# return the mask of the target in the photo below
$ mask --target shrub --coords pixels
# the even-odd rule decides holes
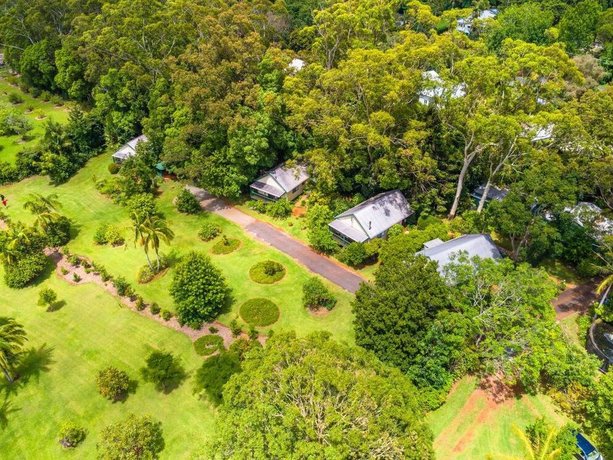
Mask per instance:
[[[161,316],[165,321],[169,321],[173,316],[173,314],[171,311],[164,309],[161,312]]]
[[[334,215],[328,206],[318,204],[309,208],[307,215],[307,224],[309,244],[317,251],[328,254],[332,254],[338,250],[338,244],[334,239],[327,225],[334,219]]]
[[[40,275],[44,271],[47,264],[47,257],[42,253],[36,253],[23,256],[16,262],[10,265],[6,264],[5,267],[4,279],[8,287],[13,288],[23,288]]]
[[[114,226],[111,226],[107,224],[101,224],[96,231],[93,238],[95,243],[100,245],[109,244],[116,246],[123,245],[125,241],[124,237],[120,229]]]
[[[287,198],[283,198],[276,201],[272,202],[267,205],[266,213],[272,217],[277,218],[286,218],[290,216],[292,212],[292,204]]]
[[[336,300],[330,291],[318,277],[311,277],[303,286],[303,306],[307,308],[315,310],[322,307],[330,310],[336,305]]]
[[[49,223],[47,226],[45,234],[46,236],[48,246],[53,247],[60,247],[66,245],[70,241],[71,235],[70,237],[71,225],[70,220],[64,216],[60,216],[59,218],[54,221]]]
[[[139,193],[129,198],[127,202],[127,207],[129,210],[131,215],[136,215],[143,220],[149,217],[153,216],[157,214],[157,210],[155,200],[152,194],[146,193]]]
[[[225,279],[219,270],[214,266],[206,255],[195,252],[191,252],[178,264],[174,271],[174,276],[170,290],[176,305],[177,315],[180,324],[187,324],[193,328],[199,328],[204,321],[209,321],[218,315],[227,300],[228,290]]]
[[[148,416],[137,416],[131,413],[124,421],[110,425],[103,429],[100,436],[100,440],[98,444],[98,458],[105,459],[157,459],[159,453],[163,450],[164,446],[161,424]]]
[[[339,252],[337,256],[338,260],[344,263],[353,267],[357,267],[363,265],[368,258],[368,255],[364,243],[352,242],[342,248]]]
[[[267,204],[265,201],[259,200],[251,200],[246,203],[246,204],[249,208],[255,211],[260,213],[265,214],[267,210]]]
[[[39,291],[39,298],[37,304],[44,307],[51,307],[57,299],[57,293],[53,289],[49,288],[44,288]]]
[[[61,270],[62,275],[64,275],[64,276],[68,274],[69,272],[69,270],[64,267],[62,267]]]
[[[20,94],[16,93],[10,93],[7,98],[10,103],[15,105],[20,104],[24,102],[24,99]]]
[[[108,165],[108,169],[109,173],[113,175],[117,174],[120,170],[120,165],[116,163],[113,162]]]
[[[44,102],[48,102],[51,99],[52,95],[49,91],[45,90],[44,90],[40,93],[40,97]]]
[[[84,428],[71,422],[65,422],[61,427],[59,433],[59,443],[65,448],[75,448],[84,440],[86,436],[86,432]]]
[[[108,227],[108,225],[106,224],[101,224],[97,229],[93,237],[94,242],[99,245],[104,245],[108,243],[107,237],[106,235]]]
[[[240,245],[240,240],[232,238],[228,238],[224,235],[221,240],[216,243],[212,248],[212,252],[217,255],[221,255],[228,254],[236,250]]]
[[[280,280],[284,277],[286,270],[280,263],[274,261],[268,260],[256,264],[250,269],[249,273],[252,280],[261,284],[271,284]]]
[[[32,104],[28,104],[26,107],[26,111],[29,113],[33,111],[34,109],[34,105]]]
[[[232,375],[238,373],[241,369],[239,357],[237,353],[227,351],[223,351],[216,355],[206,359],[200,368],[196,373],[195,380],[195,390],[205,394],[213,404],[218,405],[222,402],[223,396],[223,388]]]
[[[200,238],[204,241],[208,241],[212,240],[218,236],[221,232],[221,230],[218,226],[211,223],[204,223],[201,228],[198,234]]]
[[[156,276],[168,267],[168,261],[165,257],[161,257],[159,267],[155,264],[152,269],[148,264],[141,267],[139,271],[137,276],[137,280],[140,284],[144,284],[149,282],[153,280]]]
[[[388,238],[402,234],[404,231],[404,227],[400,224],[394,224],[393,226],[388,229],[387,236]]]
[[[216,351],[223,349],[223,338],[217,335],[205,335],[195,340],[193,344],[195,350],[198,355],[202,356],[206,356],[210,355]]]
[[[210,326],[208,329],[211,334],[216,334],[219,330],[218,328],[214,326]]]
[[[259,334],[257,330],[254,326],[251,325],[248,332],[248,336],[250,340],[257,340],[259,336]]]
[[[145,367],[141,369],[141,375],[146,382],[154,383],[156,390],[168,393],[179,386],[186,376],[185,371],[173,354],[168,352],[154,351],[147,358]]]
[[[154,302],[154,303],[151,304],[150,308],[150,312],[154,315],[160,314],[161,308],[158,304]]]
[[[236,319],[233,319],[230,323],[229,327],[231,331],[233,336],[236,337],[240,336],[242,332],[242,328]]]
[[[74,267],[77,267],[81,265],[81,260],[78,255],[72,254],[67,254],[69,263]]]
[[[0,135],[21,135],[31,130],[32,128],[32,124],[28,118],[12,107],[0,105]]]
[[[129,296],[133,294],[133,290],[131,286],[124,277],[119,276],[114,279],[113,284],[117,291],[117,294],[122,297]]]
[[[178,195],[175,203],[178,211],[182,213],[189,214],[195,214],[201,211],[200,205],[196,197],[186,189],[183,189]]]
[[[64,103],[63,99],[58,95],[52,95],[51,99],[50,97],[50,102],[57,106],[62,106]]]
[[[278,320],[280,313],[279,308],[270,300],[262,298],[257,298],[246,301],[240,308],[240,315],[245,322],[252,326],[267,326],[273,324]]]
[[[146,307],[146,305],[144,301],[141,297],[139,297],[136,299],[135,306],[138,311],[143,311]]]
[[[130,380],[128,375],[123,371],[111,366],[99,371],[96,381],[99,393],[105,398],[113,401],[117,401],[124,398],[128,393],[130,386]]]
[[[79,283],[82,279],[81,276],[76,273],[73,273],[73,280],[75,283]]]

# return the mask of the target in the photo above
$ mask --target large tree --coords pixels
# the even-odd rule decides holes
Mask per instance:
[[[423,418],[423,410],[419,396],[409,380],[398,371],[384,365],[372,355],[362,349],[336,343],[326,334],[316,334],[297,339],[294,333],[274,335],[263,349],[255,349],[247,354],[242,372],[233,375],[225,387],[219,427],[212,446],[213,454],[221,458],[344,458],[433,459],[432,436]]]
[[[0,368],[9,383],[14,382],[14,367],[19,356],[27,339],[25,331],[21,325],[12,318],[4,317],[0,317]]]

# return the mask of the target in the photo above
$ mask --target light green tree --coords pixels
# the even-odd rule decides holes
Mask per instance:
[[[23,326],[16,322],[13,318],[5,317],[0,317],[0,368],[4,374],[8,382],[11,383],[15,380],[13,372],[15,363],[22,350],[24,344],[27,340],[26,334]]]

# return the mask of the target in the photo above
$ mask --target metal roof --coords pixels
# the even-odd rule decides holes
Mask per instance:
[[[485,259],[489,258],[494,259],[500,259],[501,255],[497,247],[488,235],[478,234],[467,234],[443,243],[428,247],[429,243],[425,243],[426,248],[418,252],[417,255],[422,255],[438,263],[438,269],[439,273],[443,273],[444,267],[460,254],[464,253],[471,259],[476,256]]]
[[[506,197],[509,192],[508,189],[501,188],[491,185],[486,200],[495,200],[500,201]],[[484,193],[485,185],[481,185],[472,192],[471,196],[476,199],[480,200]]]
[[[398,190],[394,190],[379,194],[365,201],[337,216],[330,226],[357,241],[364,241],[378,236],[386,231],[392,226],[401,222],[413,213],[404,195]],[[337,220],[348,216],[352,216],[356,219],[363,231],[359,232],[362,239],[357,239],[348,233],[347,225]]]
[[[308,180],[309,178],[306,167],[303,165],[299,165],[292,167],[287,167],[284,165],[280,165],[269,171],[260,177],[253,183],[251,185],[252,188],[270,193],[276,196],[281,196],[286,193],[291,191]],[[264,183],[264,178],[268,176],[272,177],[277,186]]]
[[[111,156],[118,159],[124,160],[133,156],[136,155],[136,151],[137,145],[141,142],[147,142],[148,138],[144,135],[141,135],[129,141],[125,144],[116,152]]]

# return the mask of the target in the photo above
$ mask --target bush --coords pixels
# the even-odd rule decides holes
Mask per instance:
[[[199,203],[196,197],[186,189],[183,189],[178,195],[175,203],[178,211],[182,213],[189,214],[195,214],[200,212],[201,208]]]
[[[46,256],[42,253],[35,253],[23,256],[13,264],[5,264],[5,269],[4,278],[8,287],[13,288],[23,288],[40,275],[45,270],[48,261]]]
[[[208,329],[211,334],[217,334],[215,333],[219,332],[219,329],[218,328],[214,326],[210,326]]]
[[[81,260],[78,255],[74,254],[69,254],[67,253],[66,255],[68,258],[69,263],[74,267],[77,267],[81,265]]]
[[[223,349],[223,338],[217,335],[205,335],[195,340],[193,344],[195,350],[198,355],[202,356],[206,356],[210,355],[216,351]]]
[[[146,307],[146,305],[144,301],[141,297],[138,297],[135,303],[135,306],[138,311],[143,311]]]
[[[106,230],[105,237],[107,244],[114,246],[119,246],[124,244],[125,240],[121,230],[115,226],[108,226]]]
[[[402,234],[404,231],[404,227],[400,224],[394,224],[393,226],[388,229],[387,236],[388,238]]]
[[[53,247],[60,247],[66,245],[70,241],[71,237],[70,233],[71,229],[71,224],[69,219],[64,216],[60,216],[58,219],[48,224],[45,232],[48,246]]]
[[[151,304],[150,308],[150,312],[154,315],[160,314],[161,308],[158,304],[154,302],[154,303]]]
[[[109,173],[113,175],[117,174],[120,170],[120,165],[116,163],[113,162],[108,165],[108,169]]]
[[[167,268],[168,268],[168,260],[163,257],[160,260],[159,269],[156,263],[152,268],[147,264],[141,267],[138,273],[137,278],[138,283],[145,284],[153,280],[156,276]]]
[[[139,193],[129,198],[127,202],[127,207],[129,210],[131,215],[136,215],[142,220],[157,214],[157,210],[155,200],[152,194],[146,193]]]
[[[199,231],[198,236],[204,241],[208,241],[212,240],[221,234],[221,230],[218,226],[211,223],[204,223]]]
[[[32,124],[28,118],[12,107],[0,105],[0,135],[6,136],[13,135],[21,135],[31,130],[32,128]]]
[[[82,279],[77,273],[73,273],[73,280],[75,283],[79,283]]]
[[[257,330],[254,326],[251,325],[248,332],[248,336],[250,340],[254,341],[258,339],[259,335],[258,331]]]
[[[57,293],[53,289],[49,288],[44,288],[39,291],[39,298],[37,304],[44,307],[51,307],[57,299]]]
[[[192,251],[178,264],[174,271],[174,276],[170,290],[176,305],[177,316],[180,324],[187,324],[193,328],[200,328],[202,322],[214,319],[219,313],[227,301],[228,295],[228,289],[225,279],[219,270],[214,266],[206,255]]]
[[[40,97],[44,102],[48,102],[51,99],[52,95],[49,91],[45,90],[44,90],[40,93]]]
[[[148,357],[146,361],[146,367],[141,369],[141,375],[146,382],[154,383],[156,390],[167,393],[178,387],[186,377],[186,373],[176,358],[171,353],[158,351],[153,351]]]
[[[74,423],[70,422],[65,422],[61,427],[59,433],[59,443],[65,448],[74,448],[78,446],[86,437],[86,433],[85,429]]]
[[[229,327],[231,331],[233,336],[236,337],[240,336],[242,332],[242,328],[236,319],[233,319],[230,323]]]
[[[240,240],[232,238],[228,238],[224,235],[221,240],[216,243],[212,248],[213,254],[219,255],[223,255],[228,254],[236,250],[240,245]]]
[[[131,286],[124,277],[119,276],[114,279],[113,284],[117,291],[117,294],[122,297],[129,296],[133,295],[133,290]]]
[[[309,208],[307,215],[307,224],[309,244],[317,251],[328,254],[332,254],[338,250],[338,245],[327,225],[334,219],[334,215],[328,206],[317,204]]]
[[[333,295],[320,279],[316,277],[311,277],[303,286],[303,306],[312,310],[316,310],[323,307],[330,311],[336,304],[336,300]]]
[[[7,98],[10,103],[15,105],[20,104],[24,102],[24,99],[20,94],[16,93],[10,93]]]
[[[127,373],[111,366],[99,371],[96,381],[99,393],[108,400],[116,401],[125,398],[129,390],[131,382]]]
[[[237,353],[226,351],[222,351],[218,355],[211,357],[204,361],[200,369],[196,372],[195,381],[195,390],[205,394],[213,404],[218,405],[222,402],[223,396],[223,388],[231,376],[241,371],[240,361]]]
[[[368,255],[364,243],[353,242],[348,244],[341,249],[337,255],[338,260],[348,265],[353,267],[357,267],[363,265],[366,261],[368,259]]]
[[[246,203],[246,204],[249,208],[255,211],[260,213],[265,214],[267,210],[267,204],[265,201],[259,200],[251,200]]]
[[[131,413],[124,421],[105,427],[101,433],[98,445],[98,458],[105,459],[120,459],[124,460],[149,459],[157,459],[159,454],[164,448],[164,442],[160,423],[147,416],[137,416]]]
[[[50,100],[50,102],[57,106],[61,106],[64,104],[64,100],[58,95],[53,94]]]
[[[278,320],[280,313],[278,306],[268,299],[261,298],[257,298],[246,301],[240,308],[240,315],[245,322],[252,326],[268,326],[274,323]]]
[[[286,218],[290,216],[292,212],[292,204],[287,198],[283,198],[272,202],[267,205],[266,213],[272,217],[277,218]]]
[[[250,269],[249,273],[252,280],[261,284],[272,284],[282,279],[286,272],[285,268],[278,262],[267,260],[256,264]]]
[[[171,311],[164,309],[161,312],[161,316],[165,321],[169,321],[173,316],[173,314]]]

